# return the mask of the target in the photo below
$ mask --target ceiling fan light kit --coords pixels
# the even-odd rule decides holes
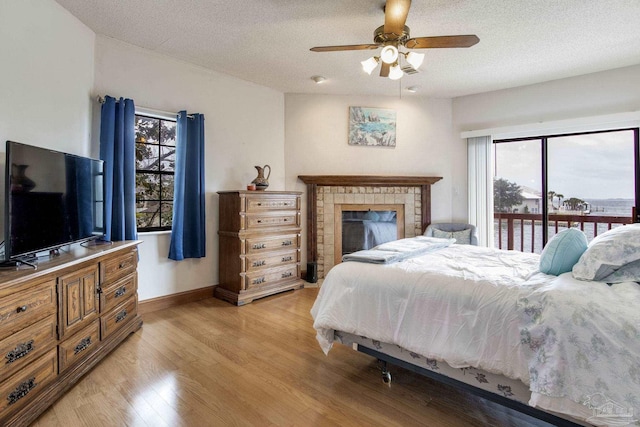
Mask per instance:
[[[410,29],[405,25],[411,3],[411,0],[387,0],[385,7],[385,23],[374,31],[374,44],[347,45],[335,46],[322,46],[309,49],[315,52],[324,52],[354,50],[382,49],[379,56],[373,56],[361,62],[363,70],[370,75],[382,60],[380,77],[388,77],[393,80],[400,79],[403,75],[416,73],[418,69],[423,63],[425,55],[414,51],[406,52],[399,51],[399,46],[408,49],[446,48],[456,48],[471,47],[479,42],[479,38],[475,35],[440,36],[410,38]],[[400,53],[409,65],[400,66]]]
[[[364,61],[361,61],[362,67],[365,72],[370,75],[372,72],[377,66],[380,58],[375,56],[371,57]]]
[[[384,63],[389,64],[393,64],[397,61],[398,57],[398,50],[395,46],[391,45],[386,45],[388,46],[384,46],[380,53],[380,58]]]
[[[406,61],[416,70],[421,66],[424,60],[425,54],[423,54],[415,52],[409,52],[405,54],[404,53]]]
[[[397,63],[390,67],[388,78],[392,80],[397,80],[401,78],[402,78],[403,74],[404,74],[399,65]]]

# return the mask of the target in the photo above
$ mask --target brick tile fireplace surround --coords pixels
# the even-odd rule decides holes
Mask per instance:
[[[398,176],[327,175],[300,175],[299,177],[307,186],[307,281],[313,283],[322,278],[341,257],[341,247],[337,247],[336,242],[341,242],[341,237],[336,235],[340,230],[340,221],[335,215],[341,211],[343,206],[353,209],[365,210],[370,209],[381,209],[398,210],[398,218],[405,220],[399,226],[400,237],[412,237],[422,234],[431,221],[431,186],[442,178],[440,177]]]

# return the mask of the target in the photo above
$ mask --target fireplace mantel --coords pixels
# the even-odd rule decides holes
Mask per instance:
[[[298,178],[302,180],[305,184],[313,184],[327,186],[414,186],[431,185],[442,179],[442,177],[406,176],[386,176],[364,175],[299,175]]]
[[[323,206],[318,207],[318,187],[343,187],[342,191],[347,187],[365,187],[369,189],[379,187],[400,187],[404,188],[409,187],[418,187],[420,194],[420,227],[423,233],[431,221],[431,185],[439,181],[443,177],[415,176],[389,176],[367,175],[301,175],[297,177],[307,185],[307,281],[313,283],[317,282],[318,274],[318,224],[319,208],[324,214]]]

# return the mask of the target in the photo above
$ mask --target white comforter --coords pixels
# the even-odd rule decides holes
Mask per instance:
[[[606,424],[604,417],[593,419],[603,399],[640,414],[640,286],[632,282],[610,286],[604,283],[576,281],[569,273],[556,277],[538,272],[539,255],[462,245],[454,245],[445,249],[389,265],[376,265],[353,262],[338,264],[327,275],[311,312],[321,347],[327,353],[332,346],[334,329],[394,344],[427,357],[445,361],[455,367],[471,366],[517,379],[530,386],[532,393],[530,404],[592,422]]]

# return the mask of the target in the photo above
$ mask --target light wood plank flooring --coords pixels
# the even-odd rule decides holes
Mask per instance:
[[[42,426],[363,426],[542,426],[546,424],[399,368],[391,367],[394,379],[391,387],[384,385],[375,359],[338,344],[326,357],[317,343],[309,312],[319,289],[309,288],[268,297],[240,307],[213,298],[145,315],[143,328],[128,339],[41,416],[33,425]]]

